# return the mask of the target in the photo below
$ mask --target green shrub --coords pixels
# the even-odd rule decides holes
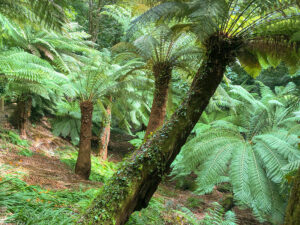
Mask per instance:
[[[137,138],[130,140],[129,143],[131,143],[134,147],[138,148],[142,145],[144,141],[145,131],[140,131],[142,132],[137,132],[136,134]]]

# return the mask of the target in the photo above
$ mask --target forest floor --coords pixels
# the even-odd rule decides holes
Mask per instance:
[[[109,158],[111,164],[101,162],[97,162],[96,168],[101,171],[92,171],[91,177],[94,179],[87,181],[82,179],[74,173],[72,167],[74,166],[76,155],[73,154],[74,148],[69,142],[58,137],[53,136],[50,131],[50,127],[45,119],[41,124],[34,126],[30,126],[28,133],[27,142],[18,141],[18,139],[12,143],[1,137],[0,142],[0,182],[4,176],[16,175],[28,185],[39,186],[45,190],[56,191],[67,190],[74,191],[78,190],[99,189],[108,177],[113,174],[115,169],[114,164],[121,160],[124,154],[128,153],[130,146],[127,141],[131,138],[125,135],[123,138],[118,134],[113,134],[110,146],[111,154]],[[153,197],[159,199],[160,203],[164,208],[161,212],[157,212],[166,224],[187,224],[177,212],[184,208],[188,208],[189,211],[193,213],[194,217],[200,220],[204,218],[207,209],[212,207],[214,202],[220,202],[227,194],[216,190],[211,194],[200,196],[196,195],[188,190],[181,190],[176,187],[175,182],[167,180],[162,183]],[[231,209],[235,212],[238,220],[238,224],[244,225],[253,224],[253,225],[260,224],[253,216],[250,210],[244,209],[235,206]],[[0,204],[0,224],[6,224],[3,222],[6,215],[2,213],[2,221],[1,218],[1,201]],[[6,130],[12,129],[7,125]],[[95,157],[92,162],[97,161]],[[155,214],[153,211],[148,214]],[[160,224],[159,222],[155,223],[148,224]],[[146,214],[145,218],[150,216]],[[135,224],[134,222],[129,224]]]

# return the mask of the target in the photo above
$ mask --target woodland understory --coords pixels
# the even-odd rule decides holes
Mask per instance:
[[[194,225],[245,225],[249,224],[300,225],[300,2],[296,0],[145,0],[140,1],[114,0],[0,0],[0,224],[42,224],[159,225],[163,224]]]

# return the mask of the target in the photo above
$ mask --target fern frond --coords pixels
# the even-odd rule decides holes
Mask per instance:
[[[253,150],[250,153],[249,174],[251,191],[251,195],[253,196],[254,203],[256,207],[264,211],[269,212],[271,211],[272,207],[272,196],[270,192],[271,187],[267,177],[263,170],[262,165],[259,159]]]
[[[275,183],[279,183],[281,182],[284,175],[284,172],[282,171],[282,167],[288,163],[288,162],[282,155],[278,154],[277,150],[273,148],[264,141],[264,139],[257,137],[259,141],[256,142],[254,146],[254,150],[259,156],[262,161],[265,165],[267,176]]]
[[[250,155],[252,150],[250,145],[245,142],[244,142],[242,147],[240,148],[235,148],[232,153],[232,158],[230,168],[230,181],[233,186],[234,195],[239,201],[244,203],[245,204],[252,201],[251,200],[250,187],[249,180],[249,176],[248,172],[250,160]]]
[[[296,146],[298,139],[296,136],[293,139],[293,135],[288,135],[287,132],[276,132],[278,133],[273,132],[275,133],[259,135],[254,139],[259,140],[260,140],[267,144],[270,148],[275,149],[276,149],[278,153],[282,155],[283,157],[291,162],[292,161],[298,160],[300,157],[300,153],[297,148]]]

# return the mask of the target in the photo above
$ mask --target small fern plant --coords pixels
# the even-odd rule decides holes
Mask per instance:
[[[290,84],[284,88],[277,88],[275,93],[265,86],[260,84],[261,97],[257,99],[241,86],[231,86],[231,92],[239,102],[235,107],[236,112],[221,120],[217,120],[212,122],[203,129],[184,146],[178,158],[173,164],[173,175],[177,178],[188,175],[192,172],[196,173],[198,177],[196,181],[198,186],[197,193],[202,194],[212,192],[214,186],[223,182],[230,182],[233,187],[234,197],[237,202],[252,208],[256,216],[262,220],[267,220],[277,224],[282,222],[284,214],[285,204],[285,198],[284,194],[288,193],[284,178],[286,172],[292,169],[299,167],[300,152],[297,148],[299,131],[299,125],[300,117],[293,113],[299,110],[299,99],[295,95],[295,84]]]
[[[219,203],[215,202],[213,203],[213,207],[208,209],[204,219],[200,221],[200,225],[209,225],[213,224],[224,225],[237,225],[237,219],[235,213],[231,211],[224,212],[224,209]]]

